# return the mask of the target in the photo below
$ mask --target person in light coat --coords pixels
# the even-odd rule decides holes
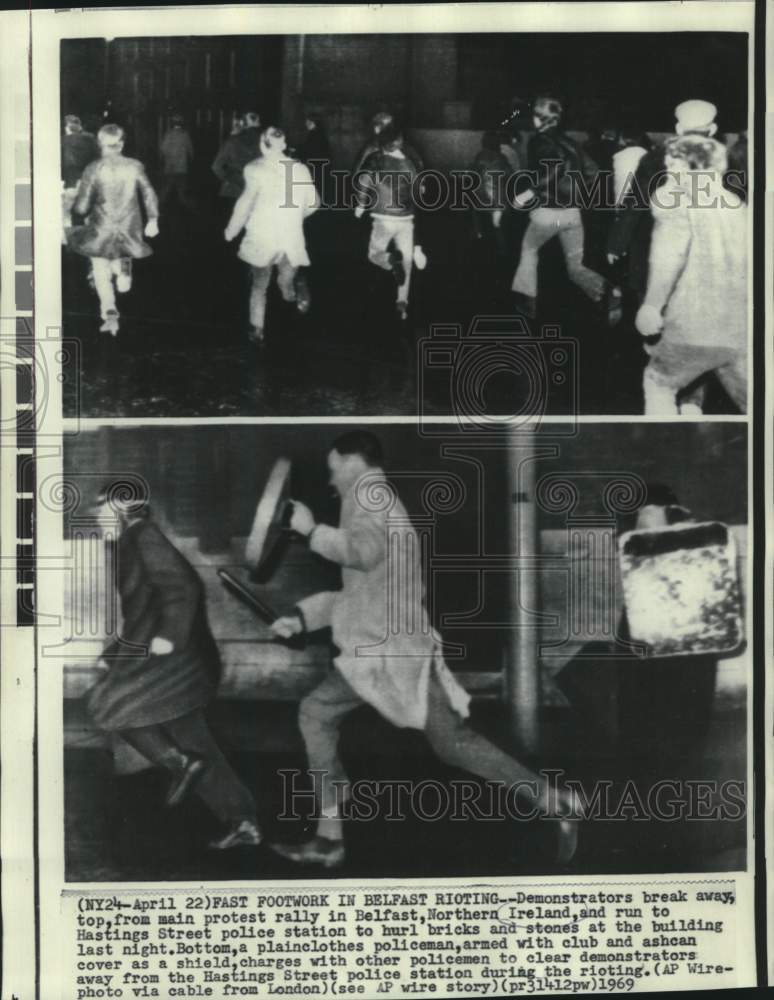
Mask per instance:
[[[153,250],[142,237],[157,237],[159,209],[157,196],[140,161],[123,155],[124,131],[120,126],[109,124],[99,130],[97,137],[101,153],[100,158],[88,164],[81,177],[72,212],[85,218],[85,224],[73,227],[68,234],[68,245],[73,251],[90,258],[94,285],[100,303],[101,331],[115,335],[118,330],[119,315],[116,305],[116,292],[127,293],[132,286],[132,261],[152,256]],[[143,208],[146,220],[143,224]]]
[[[435,753],[445,762],[496,782],[532,800],[535,811],[558,819],[558,860],[567,862],[575,851],[578,824],[569,816],[577,806],[571,797],[548,787],[547,781],[498,748],[468,724],[470,698],[444,663],[440,638],[431,625],[425,603],[419,541],[408,514],[382,469],[382,452],[378,440],[369,432],[351,431],[336,439],[327,457],[331,483],[342,499],[339,527],[317,523],[309,507],[295,501],[290,527],[308,538],[310,550],[342,567],[342,589],[318,593],[300,601],[294,614],[281,617],[272,625],[276,636],[286,638],[330,626],[337,653],[330,675],[300,703],[299,722],[311,770],[323,773],[319,794],[319,820],[316,837],[300,845],[275,843],[271,849],[298,863],[337,867],[345,861],[340,790],[347,787],[347,778],[337,750],[340,725],[351,711],[366,702],[396,726],[423,731]]]
[[[636,316],[636,327],[644,338],[661,334],[658,342],[645,348],[651,357],[643,375],[645,414],[668,416],[679,413],[679,393],[713,371],[742,414],[747,410],[747,292],[748,270],[747,247],[747,206],[739,196],[722,185],[728,156],[724,145],[709,137],[686,135],[670,138],[664,146],[668,180],[654,192],[651,203],[654,226],[650,252],[648,283],[644,301]]]
[[[230,243],[243,229],[245,234],[240,245],[238,257],[250,266],[252,274],[250,305],[251,339],[257,343],[263,342],[267,292],[275,267],[278,286],[285,301],[294,302],[299,312],[307,312],[310,304],[308,290],[299,269],[310,265],[303,228],[304,220],[319,208],[320,200],[309,169],[303,164],[286,155],[286,137],[280,128],[268,127],[261,135],[260,148],[261,156],[244,167],[245,189],[237,201],[224,235]]]

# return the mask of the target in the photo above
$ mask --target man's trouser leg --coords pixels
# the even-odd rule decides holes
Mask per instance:
[[[339,807],[346,796],[347,776],[338,753],[338,747],[341,724],[346,716],[364,702],[335,667],[330,674],[311,692],[301,702],[299,708],[299,725],[305,745],[309,770],[315,772],[314,778],[320,813],[323,817],[332,819],[340,814]]]
[[[393,233],[387,220],[373,217],[368,249],[368,261],[388,272],[392,267],[392,262],[388,247],[393,238]]]
[[[250,322],[256,330],[263,330],[265,323],[266,299],[267,291],[271,278],[273,264],[261,267],[251,266],[252,281],[249,304]]]
[[[583,264],[584,244],[584,232],[580,211],[576,207],[557,210],[561,214],[559,232],[559,236],[565,258],[569,278],[575,284],[594,302],[599,301],[604,293],[606,282],[602,276]]]
[[[414,222],[413,218],[408,219],[400,218],[393,225],[393,238],[395,246],[402,256],[405,278],[402,284],[398,287],[396,301],[404,303],[408,302],[409,291],[413,264],[414,242]]]
[[[428,706],[425,734],[432,748],[440,759],[451,766],[465,770],[486,780],[500,783],[507,789],[512,789],[526,798],[544,805],[547,792],[545,779],[497,747],[474,729],[454,710],[441,684],[433,673],[430,680],[428,692]]]
[[[672,343],[668,328],[657,345],[645,347],[651,358],[643,374],[643,388],[645,400],[645,415],[672,416],[678,413],[677,397],[681,390],[691,385],[700,377],[714,370],[734,402],[741,408],[746,408],[746,389],[747,375],[744,354],[721,347],[710,347],[682,342]]]
[[[170,738],[160,723],[145,726],[122,730],[119,735],[152,764],[172,771],[184,765],[184,759],[181,750]]]
[[[644,415],[652,416],[673,416],[679,414],[677,399],[677,388],[662,380],[650,362],[643,372]]]
[[[558,224],[551,209],[538,208],[531,213],[529,223],[522,240],[520,260],[511,287],[513,292],[519,293],[533,299],[537,297],[538,283],[538,270],[539,250],[545,243],[558,233]]]
[[[291,265],[286,255],[283,255],[277,264],[277,284],[284,301],[292,303],[296,301],[296,286],[295,281],[298,268]]]
[[[115,292],[113,284],[113,274],[112,261],[108,259],[94,256],[91,260],[95,286],[99,300],[101,317],[104,321],[109,310],[116,310]]]
[[[742,414],[747,414],[747,401],[748,370],[747,355],[745,351],[734,351],[731,361],[715,370],[717,377],[732,400]]]
[[[181,750],[195,753],[205,758],[208,766],[195,788],[195,792],[219,819],[228,824],[235,825],[244,820],[255,822],[256,806],[252,794],[239,779],[213,737],[202,710],[200,709],[164,724],[165,730]]]
[[[255,820],[255,804],[251,795],[238,779],[212,737],[202,711],[197,710],[181,718],[154,725],[135,728],[121,731],[121,736],[153,764],[171,771],[183,766],[186,752],[197,754],[206,760],[207,769],[196,785],[196,792],[217,817],[226,823],[236,823],[243,819]]]

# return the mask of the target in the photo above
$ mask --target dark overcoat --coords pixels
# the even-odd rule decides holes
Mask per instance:
[[[131,525],[120,536],[116,549],[117,579],[123,621],[120,635],[107,646],[102,657],[108,666],[106,673],[87,695],[89,709],[99,728],[112,731],[143,726],[175,719],[207,704],[215,694],[220,672],[219,654],[208,625],[203,584],[192,565],[169,541],[154,523],[144,519]],[[174,650],[168,655],[151,655],[148,648],[154,636],[169,639]]]

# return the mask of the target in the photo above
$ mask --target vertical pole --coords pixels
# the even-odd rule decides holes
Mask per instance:
[[[511,436],[511,445],[507,454],[509,495],[511,500],[510,535],[510,554],[516,558],[510,581],[510,619],[512,623],[505,667],[505,689],[512,732],[521,745],[531,751],[537,750],[539,741],[539,696],[538,629],[534,619],[539,594],[535,558],[538,552],[535,495],[535,457],[534,430],[521,427]]]
[[[304,69],[305,47],[305,35],[301,34],[298,41],[297,79],[296,80],[296,93],[300,101],[302,97],[304,88]]]

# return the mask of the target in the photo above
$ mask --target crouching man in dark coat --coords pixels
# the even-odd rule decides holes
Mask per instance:
[[[150,519],[150,511],[144,499],[121,499],[118,484],[102,491],[97,501],[100,517],[118,518],[118,537],[115,566],[123,623],[120,635],[105,648],[101,660],[107,671],[87,695],[89,711],[100,730],[116,733],[153,764],[167,769],[172,777],[165,804],[177,806],[192,789],[229,829],[209,846],[219,849],[260,843],[261,835],[255,820],[256,807],[252,795],[235,774],[209,730],[203,710],[216,694],[220,671],[220,657],[208,623],[202,582],[192,566]]]

